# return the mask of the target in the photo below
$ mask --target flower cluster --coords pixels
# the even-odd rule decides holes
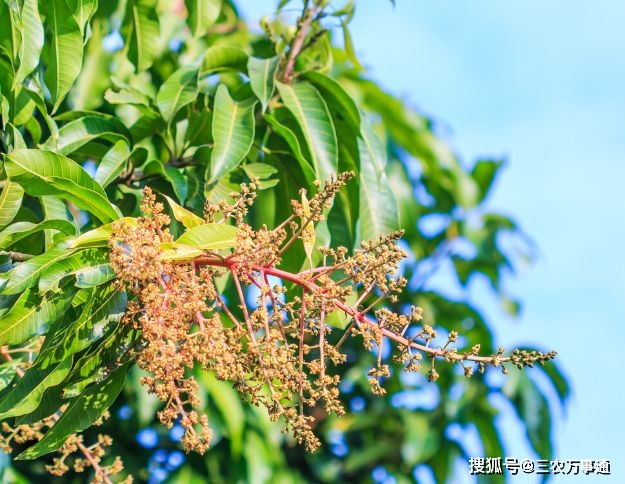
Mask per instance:
[[[313,432],[313,409],[323,405],[326,412],[341,415],[345,411],[340,399],[339,378],[332,369],[347,360],[341,348],[348,337],[361,337],[366,350],[377,350],[377,363],[369,372],[370,389],[376,394],[385,394],[380,381],[391,373],[381,354],[383,339],[392,340],[399,351],[392,357],[408,371],[420,371],[423,355],[432,359],[428,375],[432,382],[438,378],[434,363],[437,358],[462,365],[468,378],[476,365],[482,371],[486,365],[499,366],[508,361],[520,367],[546,362],[556,354],[517,352],[505,358],[502,350],[493,356],[478,356],[479,344],[464,353],[453,346],[459,335],[452,330],[444,347],[435,347],[436,330],[422,322],[422,309],[414,307],[406,314],[397,314],[384,307],[384,301],[394,301],[408,282],[399,275],[399,265],[406,254],[398,247],[401,231],[364,243],[352,252],[345,248],[320,248],[321,263],[300,272],[289,272],[280,267],[283,254],[298,240],[305,245],[314,241],[314,225],[322,220],[334,197],[353,174],[345,173],[328,181],[308,200],[303,192],[301,201],[292,201],[293,215],[275,228],[254,229],[243,221],[255,195],[255,184],[245,185],[233,203],[206,204],[204,216],[207,223],[235,223],[239,230],[234,248],[204,252],[187,260],[162,258],[163,248],[172,242],[169,218],[149,188],[144,189],[143,214],[135,226],[119,222],[114,225],[110,258],[118,277],[118,284],[133,296],[123,320],[141,332],[143,342],[136,361],[149,375],[141,381],[166,404],[159,414],[160,421],[169,427],[178,421],[184,428],[183,448],[203,453],[210,442],[211,435],[206,415],[202,411],[193,371],[199,367],[214,374],[218,379],[230,381],[245,401],[266,407],[272,420],[284,419],[285,429],[312,452],[321,444]],[[226,277],[236,297],[227,299],[217,289]],[[347,318],[350,322],[342,331],[334,321]],[[257,295],[255,302],[248,301],[252,288]],[[281,284],[271,284],[272,277],[280,280]]]

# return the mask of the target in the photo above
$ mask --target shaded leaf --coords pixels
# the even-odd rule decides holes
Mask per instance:
[[[48,430],[40,441],[15,458],[19,460],[28,459],[34,459],[58,449],[72,433],[79,432],[92,425],[94,421],[102,415],[115,400],[122,389],[126,374],[127,368],[123,366],[115,371],[109,378],[100,383],[86,389],[84,393],[72,400],[69,406],[52,428]]]
[[[126,293],[117,291],[113,286],[109,285],[96,288],[77,320],[69,324],[57,325],[54,332],[46,337],[37,360],[38,364],[44,367],[50,364],[65,360],[69,356],[81,351],[105,335],[109,326],[119,321],[125,312],[127,300]]]
[[[61,383],[65,379],[71,368],[72,362],[71,357],[61,362],[53,368],[46,369],[42,369],[38,366],[30,367],[16,384],[0,402],[0,419],[4,419],[27,414],[35,410],[39,405],[46,390]]]

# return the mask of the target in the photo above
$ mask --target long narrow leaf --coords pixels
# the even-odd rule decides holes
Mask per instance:
[[[39,13],[37,0],[25,0],[21,12],[21,41],[19,49],[19,57],[20,63],[14,79],[14,88],[23,82],[26,77],[36,68],[39,63],[40,54],[44,44],[44,31],[42,22]]]
[[[59,106],[80,73],[83,57],[83,38],[81,29],[68,5],[66,0],[48,0],[42,3],[43,10],[46,16],[46,22],[51,32],[51,41],[46,44],[46,69],[44,75],[44,80],[50,92],[54,106],[53,112],[57,110]]]
[[[48,326],[58,318],[62,316],[71,303],[73,292],[71,289],[66,288],[58,293],[49,293],[42,298],[39,297],[30,292],[26,295],[24,305],[21,307],[14,306],[7,314],[5,314],[0,322],[0,345],[17,344],[27,340],[36,334],[40,334],[44,332]]]
[[[159,44],[159,21],[156,9],[156,0],[128,0],[122,28],[122,32],[126,45],[128,59],[132,62],[138,71],[143,71],[151,66],[157,53],[157,48]]]
[[[46,389],[60,384],[65,378],[70,371],[72,362],[70,358],[61,362],[53,368],[46,369],[42,369],[37,366],[31,367],[11,390],[0,402],[0,419],[4,419],[27,414],[35,410],[38,406]]]
[[[207,172],[207,184],[214,183],[237,166],[247,155],[252,145],[255,127],[254,118],[254,109],[255,103],[238,103],[231,98],[226,85],[222,84],[218,87],[215,98],[214,113],[212,128],[214,143],[210,166]]]
[[[0,249],[6,249],[20,240],[42,230],[51,229],[58,230],[68,235],[76,235],[76,228],[72,223],[66,220],[47,220],[37,224],[29,222],[17,222],[9,226],[0,232]]]
[[[280,57],[276,56],[268,59],[261,59],[253,57],[249,58],[247,67],[250,80],[251,87],[254,93],[261,102],[263,113],[267,108],[269,101],[273,95],[275,87],[275,76],[279,65]]]
[[[174,72],[161,86],[156,97],[158,107],[164,119],[170,124],[176,113],[183,107],[196,99],[198,91],[197,87],[198,69],[191,67],[184,67]]]
[[[338,171],[338,153],[336,132],[325,102],[313,86],[305,82],[301,82],[293,85],[278,83],[278,90],[286,106],[295,117],[304,135],[312,160],[316,175],[320,180],[326,180]]]
[[[0,293],[6,295],[17,294],[35,285],[43,273],[59,261],[70,256],[73,251],[60,247],[56,247],[28,260],[20,263],[8,272],[2,275],[2,279],[6,279],[7,281],[0,291]]]
[[[223,0],[185,0],[185,4],[188,12],[188,20],[187,22],[192,33],[196,37],[200,37],[206,34],[208,30],[217,20],[220,14],[222,8]]]
[[[34,459],[58,449],[65,441],[69,435],[79,432],[92,425],[94,421],[102,415],[115,400],[122,389],[126,374],[127,368],[123,366],[117,370],[106,380],[89,388],[82,394],[71,401],[70,405],[55,424],[44,436],[40,441],[19,455],[16,459],[20,460],[27,459]]]
[[[10,178],[25,188],[27,193],[34,196],[49,195],[56,195],[71,201],[77,206],[90,212],[103,222],[108,222],[118,219],[119,215],[108,200],[101,186],[96,182],[76,163],[70,159],[49,151],[28,149],[15,151],[5,156],[5,168]]]
[[[12,221],[20,208],[24,191],[22,187],[17,183],[7,179],[0,195],[0,228],[4,227]]]

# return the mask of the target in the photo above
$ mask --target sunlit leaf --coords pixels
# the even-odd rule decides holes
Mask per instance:
[[[166,199],[172,210],[174,217],[188,229],[201,225],[206,223],[206,221],[192,212],[186,209],[177,203],[168,196],[164,195],[165,200]]]
[[[94,177],[95,181],[99,183],[104,188],[114,181],[126,167],[128,159],[131,153],[127,140],[121,139],[114,144],[100,161],[96,170]]]
[[[191,67],[183,67],[169,76],[161,86],[158,92],[156,99],[158,107],[164,119],[170,124],[175,115],[181,108],[195,100],[197,96],[197,85],[198,69]]]
[[[9,247],[24,238],[45,229],[52,229],[60,231],[68,235],[76,235],[76,227],[70,222],[66,220],[46,220],[37,224],[29,222],[17,222],[10,225],[0,232],[0,249],[4,249]]]
[[[191,228],[182,234],[176,241],[177,243],[207,250],[233,248],[236,244],[236,237],[239,231],[237,227],[229,225],[213,223],[208,223]]]
[[[143,71],[151,66],[156,55],[159,42],[159,19],[156,10],[156,0],[128,0],[121,32],[126,44],[127,54],[128,58],[136,68],[137,71]]]
[[[0,196],[0,228],[4,227],[12,221],[17,213],[22,203],[22,199],[24,191],[22,187],[17,183],[13,182],[10,180],[6,180]]]
[[[46,68],[44,74],[44,80],[51,94],[54,107],[52,112],[56,111],[81,71],[83,56],[83,39],[81,29],[68,5],[66,0],[48,0],[42,3],[42,10],[45,14],[47,24],[51,32],[52,39],[45,44],[45,50]]]
[[[21,12],[21,40],[18,53],[20,63],[14,79],[14,87],[22,83],[27,76],[36,68],[39,63],[39,59],[44,43],[44,31],[42,22],[39,13],[37,0],[24,0],[23,6]]]
[[[254,57],[249,58],[247,66],[251,87],[254,93],[261,102],[262,106],[262,112],[266,111],[269,101],[273,95],[275,87],[275,76],[279,66],[280,58],[278,55],[267,59],[261,59]]]
[[[322,180],[327,180],[338,171],[338,154],[336,134],[328,109],[324,101],[313,86],[305,82],[301,82],[293,85],[278,83],[278,90],[286,106],[295,117],[302,131],[311,156],[316,176]]]
[[[254,136],[255,123],[254,118],[254,111],[255,103],[251,102],[241,103],[234,101],[230,96],[226,86],[222,83],[216,91],[212,129],[214,144],[209,168],[207,170],[207,184],[214,183],[237,166],[245,157],[251,148]]]
[[[27,340],[36,334],[40,334],[45,331],[48,326],[58,318],[62,316],[72,300],[73,291],[67,287],[57,293],[48,293],[42,299],[30,291],[26,292],[4,316],[0,321],[0,345],[17,344]]]
[[[249,56],[245,51],[238,47],[225,45],[216,45],[208,48],[204,54],[200,70],[200,78],[218,72],[230,69],[242,72],[246,72],[247,65]]]
[[[188,12],[188,24],[194,36],[199,37],[205,35],[210,27],[217,21],[222,8],[223,0],[185,0],[185,4]]]
[[[56,195],[71,201],[77,206],[88,211],[105,223],[119,218],[119,214],[110,203],[101,186],[96,182],[76,163],[70,159],[52,152],[43,150],[17,150],[5,156],[5,167],[10,178],[25,188],[27,193],[34,196],[49,195]]]
[[[130,137],[130,133],[124,125],[118,119],[94,115],[90,115],[73,120],[61,127],[54,139],[49,139],[43,146],[44,149],[53,150],[60,155],[68,155],[86,144],[96,139],[103,139],[114,143],[120,141],[127,141]]]

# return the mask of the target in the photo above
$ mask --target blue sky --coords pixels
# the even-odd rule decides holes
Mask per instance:
[[[506,316],[483,288],[474,286],[471,293],[490,316],[501,344],[524,342],[559,350],[558,360],[574,385],[574,393],[565,418],[556,422],[556,457],[560,459],[611,459],[613,478],[625,478],[622,464],[625,453],[622,376],[622,348],[625,338],[625,260],[620,249],[625,239],[625,80],[625,2],[605,0],[514,0],[397,0],[395,9],[385,0],[360,0],[352,27],[356,50],[373,77],[412,106],[440,120],[447,128],[447,138],[467,163],[482,155],[505,156],[509,161],[489,202],[491,208],[514,215],[541,250],[536,264],[508,285],[511,293],[523,300],[523,314],[515,321]],[[501,421],[508,433],[509,457],[532,457],[531,451],[519,438],[513,417]],[[250,19],[272,10],[274,1],[239,2]],[[593,483],[598,477],[583,476],[573,480]],[[571,478],[554,478],[552,482],[569,482]]]

